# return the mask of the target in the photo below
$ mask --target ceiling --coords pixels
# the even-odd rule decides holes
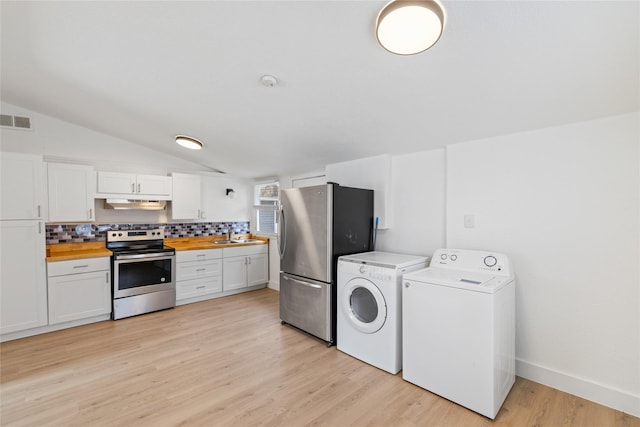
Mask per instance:
[[[166,1],[117,2],[1,1],[1,100],[198,163],[206,170],[219,170],[240,177],[260,177],[301,173],[322,168],[326,164],[382,154],[402,154],[439,148],[449,144],[640,110],[640,1],[442,1],[449,17],[442,38],[433,48],[415,56],[394,56],[377,45],[373,31],[377,13],[387,1]],[[203,140],[206,149],[193,153],[172,142],[175,134],[187,134]],[[262,85],[259,78],[267,73],[276,76],[280,84],[271,88]]]

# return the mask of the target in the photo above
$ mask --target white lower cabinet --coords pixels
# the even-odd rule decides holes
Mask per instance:
[[[222,249],[207,249],[203,250],[178,251],[176,255],[176,300],[177,302],[219,293],[222,291]]]
[[[75,260],[50,262],[47,266],[48,274],[48,296],[49,324],[53,325],[111,313],[110,262],[109,257],[101,257]]]
[[[268,245],[228,247],[217,249],[213,249],[178,251],[176,255],[176,301],[177,305],[185,304],[242,292],[242,289],[268,283]]]
[[[268,281],[268,245],[257,245],[253,246],[246,246],[223,248],[223,291],[239,289],[267,283]]]

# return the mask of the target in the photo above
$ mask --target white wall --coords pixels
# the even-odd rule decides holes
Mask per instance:
[[[392,157],[392,166],[390,191],[391,197],[390,204],[392,211],[393,227],[378,231],[376,246],[376,250],[399,253],[430,256],[437,249],[445,246],[445,151],[441,149]]]
[[[164,175],[172,171],[204,171],[205,167],[157,151],[44,115],[3,102],[1,106],[2,114],[27,116],[31,118],[33,130],[29,131],[6,128],[0,128],[1,150],[43,155],[46,159],[72,159],[78,162],[95,166],[97,170],[121,172],[132,172]]]
[[[219,174],[207,172],[203,166],[85,128],[3,102],[1,106],[3,114],[26,116],[31,118],[32,130],[23,130],[7,128],[0,128],[0,150],[43,155],[46,161],[68,162],[92,165],[99,171],[109,171],[165,175],[175,171],[187,173],[202,174],[203,207],[208,216],[200,222],[250,221],[253,201],[253,187],[251,181]],[[171,211],[116,211],[103,208],[102,200],[97,199],[95,203],[96,215],[96,222],[103,223],[127,222],[134,223],[160,223],[167,222]],[[233,188],[236,192],[236,199],[226,198],[225,188]]]
[[[339,185],[374,190],[374,218],[378,218],[378,227],[381,229],[387,229],[393,226],[393,216],[391,183],[392,169],[392,165],[391,156],[387,155],[377,156],[326,165],[325,170],[326,181],[338,183]]]
[[[636,113],[581,123],[447,146],[447,246],[503,252],[511,257],[517,277],[517,374],[636,415],[640,415],[640,362],[639,185],[640,114]],[[464,228],[464,214],[475,215],[475,229]]]

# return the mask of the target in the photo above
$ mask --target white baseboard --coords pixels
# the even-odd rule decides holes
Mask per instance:
[[[521,360],[516,358],[516,375],[521,377],[577,396],[640,418],[640,396],[636,395],[585,379],[577,377],[545,367]]]

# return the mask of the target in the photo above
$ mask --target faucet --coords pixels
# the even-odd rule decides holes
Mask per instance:
[[[232,230],[230,229],[228,229],[227,236],[227,240],[231,241],[232,237]]]

